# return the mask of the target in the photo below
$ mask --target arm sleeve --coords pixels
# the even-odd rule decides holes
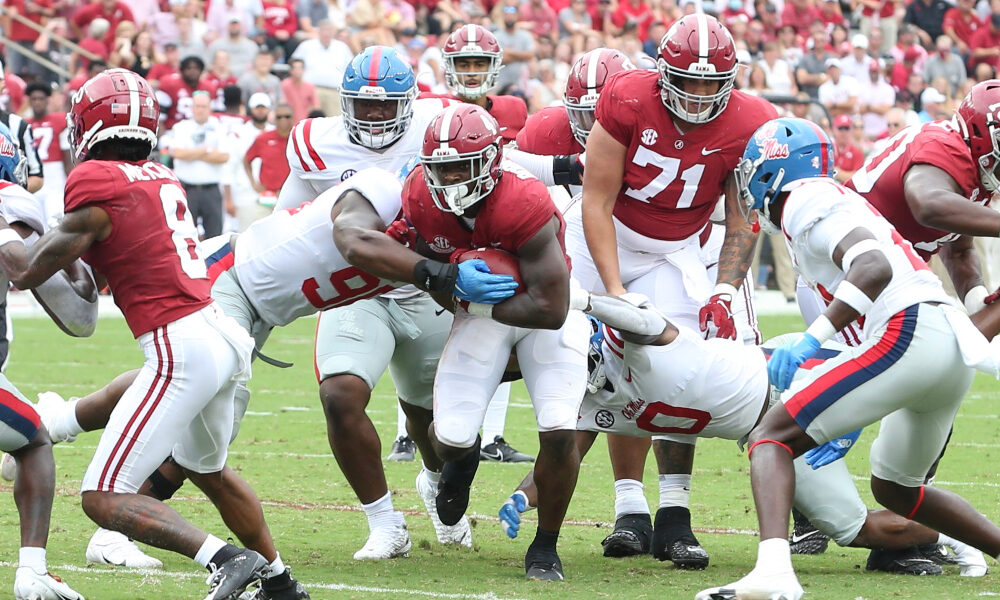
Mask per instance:
[[[296,207],[305,202],[313,201],[319,194],[312,187],[309,182],[301,179],[293,170],[286,179],[279,193],[277,201],[274,208],[274,211],[284,210]]]

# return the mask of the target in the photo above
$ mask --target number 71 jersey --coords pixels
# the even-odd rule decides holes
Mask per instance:
[[[726,109],[711,121],[681,135],[660,97],[658,72],[631,70],[613,75],[603,89],[596,107],[596,119],[613,138],[626,147],[624,176],[613,214],[628,228],[647,237],[660,240],[682,240],[694,235],[704,227],[724,190],[726,180],[741,158],[749,139],[759,126],[777,116],[774,107],[765,100],[733,90]]]
[[[239,236],[234,252],[233,270],[244,292],[262,319],[275,326],[283,326],[302,316],[346,305],[387,292],[404,284],[386,281],[349,264],[334,244],[331,213],[336,202],[348,191],[355,190],[367,198],[384,223],[392,223],[401,212],[401,184],[394,173],[371,166],[296,208],[278,211],[263,219],[256,221]]]

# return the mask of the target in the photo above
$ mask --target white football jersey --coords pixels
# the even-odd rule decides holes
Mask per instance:
[[[28,226],[40,235],[45,233],[49,229],[44,203],[22,187],[14,183],[4,181],[0,181],[0,216],[8,223],[21,222]],[[9,287],[9,282],[6,276],[0,270],[0,302],[5,298]],[[33,236],[28,241],[29,247],[37,237]]]
[[[794,183],[785,203],[782,215],[782,227],[794,267],[806,283],[818,292],[829,302],[846,274],[832,259],[833,252],[847,234],[859,227],[868,230],[880,245],[892,268],[892,279],[865,316],[863,331],[866,337],[878,331],[892,315],[914,304],[927,301],[951,303],[939,279],[916,253],[911,244],[901,236],[885,218],[861,196],[829,178],[807,178]]]
[[[344,124],[342,116],[307,119],[297,124],[291,132],[286,148],[286,155],[290,168],[290,174],[279,195],[276,210],[293,207],[313,199],[324,191],[345,180],[364,168],[374,166],[383,168],[394,173],[406,165],[409,160],[419,155],[425,133],[432,120],[449,101],[440,99],[422,99],[413,101],[413,117],[400,139],[385,149],[373,150],[352,141]]]
[[[355,190],[367,197],[384,223],[391,223],[401,212],[401,185],[394,174],[373,166],[360,171],[349,180],[325,192],[313,201],[292,209],[280,211],[255,222],[239,236],[234,253],[234,272],[247,297],[262,318],[274,326],[283,326],[302,316],[348,304],[384,293],[403,284],[383,280],[347,263],[334,244],[331,211],[338,198],[349,190]]]
[[[615,330],[605,327],[605,340],[602,346],[607,379],[613,390],[605,389],[585,396],[580,412],[579,429],[643,437],[652,435],[712,437],[738,439],[747,434],[754,425],[763,408],[768,389],[765,356],[758,347],[721,339],[705,340],[693,331],[680,326],[678,338],[666,346],[649,346],[624,342]]]

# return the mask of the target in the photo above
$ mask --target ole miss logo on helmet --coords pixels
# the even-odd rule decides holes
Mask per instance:
[[[18,150],[6,136],[0,136],[0,157],[16,158],[18,155]]]

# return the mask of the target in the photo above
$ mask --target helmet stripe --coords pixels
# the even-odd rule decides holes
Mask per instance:
[[[442,149],[448,148],[448,142],[450,138],[450,125],[453,119],[455,113],[459,105],[449,105],[441,115],[441,122],[439,140]]]
[[[588,91],[594,90],[597,86],[597,68],[599,65],[601,56],[605,53],[603,50],[590,55],[588,59],[586,81],[586,87]]]
[[[134,75],[130,72],[126,72],[122,74],[126,82],[129,93],[129,127],[137,127],[139,120],[141,108],[138,87],[138,83]]]
[[[466,25],[467,31],[467,39],[469,45],[475,45],[477,42],[477,33],[478,33],[476,25],[472,24]]]
[[[707,16],[700,12],[696,14],[698,45],[698,64],[708,64],[708,25]]]
[[[378,85],[379,66],[382,58],[382,46],[375,46],[372,52],[368,75],[369,85],[374,87]]]
[[[817,137],[820,144],[821,158],[821,167],[820,175],[825,176],[829,175],[827,167],[829,157],[829,146],[825,132],[817,125],[811,121],[803,120],[813,130]]]

